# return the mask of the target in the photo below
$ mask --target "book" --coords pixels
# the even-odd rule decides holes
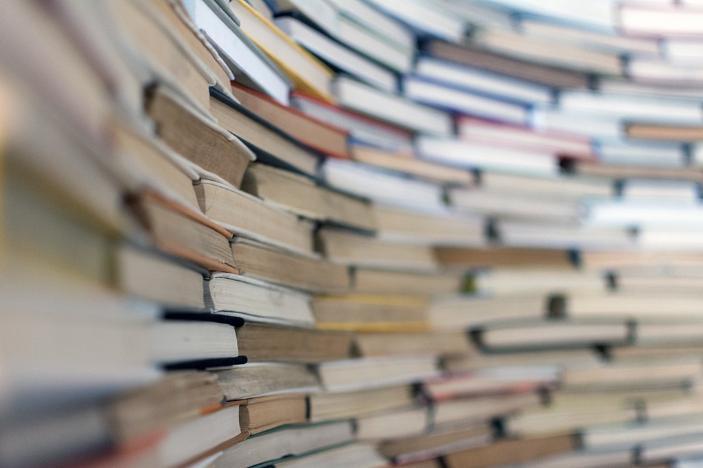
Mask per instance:
[[[462,116],[457,119],[458,132],[463,140],[489,143],[495,145],[526,149],[527,150],[550,152],[561,155],[577,158],[581,156],[588,158],[593,152],[591,142],[579,135],[556,132],[542,131],[532,128],[488,121],[466,116]],[[504,137],[510,134],[510,138]]]
[[[437,269],[437,264],[434,258],[431,248],[421,245],[400,245],[371,237],[363,236],[339,229],[324,228],[317,233],[321,243],[321,247],[330,261],[339,264],[413,271],[432,271]]]
[[[497,73],[556,88],[582,88],[587,86],[587,76],[580,72],[558,68],[546,65],[538,65],[528,61],[486,51],[476,48],[457,45],[436,40],[431,40],[425,47],[425,51],[431,56],[439,59],[488,70]]]
[[[317,221],[323,221],[357,228],[362,230],[371,231],[375,230],[375,218],[370,206],[366,200],[337,192],[316,183],[308,178],[273,167],[255,163],[251,165],[245,174],[242,186],[243,190],[265,200],[270,204],[284,209],[302,217]]]
[[[142,248],[128,244],[122,244],[117,249],[115,255],[115,283],[120,290],[136,297],[155,301],[167,306],[200,309],[205,309],[203,281],[203,274],[207,272],[185,262]]]
[[[317,366],[317,370],[322,386],[326,391],[335,392],[371,389],[394,385],[408,384],[419,381],[438,374],[437,359],[431,356],[396,356],[392,357],[381,357],[347,360],[322,363]]]
[[[301,395],[288,394],[286,395],[263,397],[255,398],[239,401],[239,424],[241,429],[251,434],[257,434],[283,425],[301,423],[305,422],[306,418],[305,397]]]
[[[376,466],[382,465],[386,462],[376,451],[372,445],[355,442],[348,444],[309,454],[305,456],[291,458],[287,457],[274,461],[273,466],[278,467],[286,467],[291,468],[309,466],[313,465],[328,466],[338,465],[341,461],[349,462],[355,466],[370,468]]]
[[[241,432],[239,425],[239,406],[232,405],[188,421],[169,430],[157,444],[156,450],[158,463],[166,465],[172,465],[192,463],[206,456],[217,452],[242,440],[247,436],[247,432]]]
[[[132,173],[135,180],[141,180],[141,186],[153,189],[182,203],[198,208],[197,199],[193,190],[193,182],[199,179],[200,175],[196,169],[189,162],[158,139],[150,136],[134,128],[118,125],[115,129],[115,144],[117,148],[116,158],[121,161],[121,166]]]
[[[508,100],[493,98],[482,93],[473,92],[469,89],[463,89],[452,84],[438,82],[432,79],[421,77],[408,76],[403,79],[402,88],[405,96],[416,101],[451,112],[473,115],[491,119],[499,119],[510,123],[521,124],[527,124],[529,117],[529,107]]]
[[[583,321],[579,322],[573,321],[564,322],[556,321],[533,321],[526,323],[514,323],[510,325],[504,324],[487,327],[479,331],[477,335],[480,345],[490,350],[523,349],[532,349],[539,348],[548,349],[578,347],[591,347],[596,345],[625,344],[635,339],[633,329],[625,322],[612,321],[608,323]]]
[[[333,92],[338,102],[342,107],[350,109],[410,130],[441,136],[451,135],[451,120],[447,114],[427,106],[415,103],[407,99],[375,89],[352,79],[340,75],[333,83]]]
[[[423,159],[466,169],[476,169],[500,172],[511,172],[531,176],[549,176],[558,174],[558,162],[552,153],[538,152],[496,147],[490,144],[469,142],[424,136],[417,139],[417,149]]]
[[[456,430],[440,430],[434,429],[426,434],[385,441],[379,446],[379,451],[385,456],[397,463],[411,463],[415,461],[422,461],[436,457],[490,443],[492,435],[485,425],[478,424],[473,427]]]
[[[484,70],[437,59],[430,56],[419,56],[414,71],[418,76],[457,87],[463,89],[468,90],[477,95],[487,95],[527,104],[542,104],[546,105],[552,102],[553,98],[552,90],[547,87]],[[503,121],[502,115],[497,116]]]
[[[202,211],[205,215],[224,227],[245,237],[264,242],[285,249],[304,254],[313,254],[313,248],[312,223],[301,220],[294,215],[269,204],[255,197],[226,184],[213,181],[204,180],[194,185],[195,192]]]
[[[319,120],[328,122],[335,126],[348,130],[354,140],[372,146],[400,153],[412,153],[412,135],[410,131],[388,123],[338,106],[332,105],[308,95],[300,93],[292,93],[292,105],[303,112]]]
[[[153,192],[146,192],[130,201],[133,212],[151,238],[154,246],[167,253],[184,258],[212,271],[221,271],[235,273],[239,270],[235,263],[229,243],[232,233],[216,224],[200,212],[186,206],[167,200]]]
[[[246,277],[270,282],[289,287],[312,291],[336,292],[346,290],[349,285],[349,277],[346,267],[326,261],[314,256],[305,256],[273,248],[257,242],[244,239],[236,239],[231,246],[231,252],[236,260],[237,270],[229,272],[238,273]]]
[[[409,385],[397,385],[365,390],[361,390],[346,392],[324,392],[308,395],[308,402],[310,409],[309,420],[314,421],[322,421],[349,418],[374,414],[391,410],[412,406],[415,400],[413,393]]]
[[[383,0],[373,0],[374,4],[387,13],[410,26],[415,30],[425,35],[439,37],[452,42],[459,42],[463,39],[466,32],[467,25],[462,19],[455,16],[451,12],[438,5],[429,5],[414,1],[402,8],[398,5],[391,1]]]
[[[298,144],[291,138],[277,130],[270,124],[249,111],[230,98],[213,90],[210,99],[210,111],[222,126],[248,143],[257,156],[259,160],[263,159],[278,165],[282,165],[288,168],[292,168],[304,174],[315,175],[318,156]]]
[[[527,268],[531,266],[562,268],[573,268],[574,264],[567,250],[549,249],[533,247],[511,247],[491,246],[482,248],[448,247],[439,247],[435,251],[439,263],[444,266],[459,269],[495,267]],[[606,252],[594,252],[595,255],[606,255]]]
[[[237,328],[237,340],[240,352],[246,356],[249,362],[302,362],[311,363],[344,359],[350,356],[352,343],[351,336],[345,333],[278,326],[274,325],[245,322],[241,327]]]
[[[323,122],[308,117],[301,112],[282,105],[256,91],[232,82],[232,92],[241,105],[304,144],[329,156],[348,158],[347,137],[347,132]]]
[[[367,145],[353,144],[351,148],[351,154],[353,159],[367,165],[390,170],[434,182],[464,184],[469,185],[473,184],[475,177],[468,171],[451,167],[434,164],[415,157],[410,157],[406,154],[402,153],[393,153]]]
[[[536,64],[544,64],[579,72],[588,73],[597,73],[605,75],[617,75],[622,73],[621,61],[618,52],[590,49],[572,45],[567,42],[561,42],[556,44],[551,40],[516,32],[497,29],[485,29],[478,31],[470,37],[470,43],[483,49],[498,52],[508,56],[530,61]]]
[[[541,437],[515,438],[502,439],[492,444],[448,454],[445,458],[448,467],[462,467],[483,466],[487,463],[498,463],[505,464],[529,462],[540,458],[572,451],[577,445],[576,437],[568,435],[553,435]]]
[[[276,25],[302,46],[333,66],[348,73],[365,82],[387,91],[393,91],[396,86],[396,79],[391,72],[327,37],[294,17],[282,17],[276,20]],[[359,35],[358,31],[351,22],[346,29],[339,28],[336,34],[354,34]],[[354,45],[357,43],[352,41],[350,45]],[[332,35],[336,32],[332,30]]]
[[[449,332],[447,333],[357,333],[354,338],[354,346],[362,356],[378,356],[396,354],[412,355],[417,354],[430,354],[442,356],[469,354],[473,352],[466,335],[460,332]]]
[[[155,89],[147,105],[147,110],[151,118],[156,122],[158,135],[174,150],[205,169],[218,175],[237,188],[240,184],[245,170],[249,162],[255,159],[253,153],[243,145],[241,141],[221,128],[215,123],[190,109],[185,102],[165,87]]]
[[[428,425],[428,416],[426,408],[410,408],[356,418],[357,432],[357,437],[361,440],[367,440],[390,439],[415,435],[422,433]]]
[[[323,178],[327,184],[336,189],[362,197],[384,204],[428,211],[443,211],[445,207],[443,202],[441,189],[438,185],[424,181],[407,178],[376,170],[369,166],[351,163],[347,161],[326,160],[321,169]]]
[[[156,6],[145,6],[133,1],[109,6],[111,16],[118,26],[125,38],[149,65],[149,69],[163,81],[168,83],[182,92],[180,94],[192,104],[202,110],[207,109],[208,87],[217,83],[214,75],[195,55],[191,48],[185,45],[172,29],[164,24],[161,13],[156,10]]]
[[[240,29],[237,18],[227,14],[216,0],[192,0],[184,3],[185,9],[196,26],[215,46],[226,62],[231,65],[234,71],[243,73],[238,79],[245,77],[253,84],[279,102],[286,104],[289,102],[289,95],[292,85],[282,73],[244,34]]]
[[[457,293],[465,289],[465,281],[463,275],[450,273],[433,274],[409,272],[402,272],[390,270],[382,270],[366,268],[356,268],[351,272],[352,288],[354,292],[365,294],[403,294],[410,290],[419,295],[431,295]]]
[[[428,317],[428,304],[427,299],[401,296],[349,295],[342,296],[318,296],[313,299],[312,305],[316,326],[323,329],[385,332],[401,332],[424,331],[429,328]]]
[[[654,139],[668,141],[692,141],[699,140],[701,135],[701,125],[672,125],[641,122],[631,122],[626,125],[625,130],[626,135],[630,138],[645,139]]]
[[[277,286],[243,276],[224,273],[213,273],[207,281],[205,287],[209,294],[209,301],[213,309],[218,312],[239,316],[246,320],[265,323],[272,323],[303,327],[314,327],[314,322],[309,297],[305,294],[298,291]]]
[[[301,89],[312,93],[325,100],[331,100],[330,87],[332,73],[328,68],[299,46],[279,29],[273,22],[266,18],[245,2],[236,1],[227,3],[227,7],[233,12],[240,21],[240,29],[283,70],[295,84],[296,89]]]
[[[226,400],[239,400],[262,396],[315,392],[319,390],[319,382],[315,374],[304,365],[300,364],[268,363],[251,363],[215,371],[217,381]]]
[[[245,468],[254,464],[278,459],[289,456],[296,456],[350,442],[353,438],[351,424],[347,421],[340,421],[321,424],[309,425],[293,425],[263,432],[250,437],[240,443],[227,448],[215,462],[215,466],[224,466]]]

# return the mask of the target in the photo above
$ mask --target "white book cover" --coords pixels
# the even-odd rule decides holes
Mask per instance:
[[[456,64],[430,57],[420,57],[416,63],[414,71],[418,76],[472,90],[477,93],[484,93],[526,103],[543,104],[548,104],[552,102],[552,90],[548,87],[540,85],[484,70]]]
[[[416,142],[418,153],[425,159],[436,161],[455,166],[467,168],[485,169],[492,171],[547,176],[558,174],[558,165],[553,155],[545,153],[535,153],[519,150],[478,143],[464,142],[452,139],[443,139],[428,137],[419,137]]]

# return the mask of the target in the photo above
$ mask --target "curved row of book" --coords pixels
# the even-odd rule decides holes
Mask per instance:
[[[98,2],[5,0],[0,18],[0,180],[0,466],[288,467],[695,466],[703,462],[703,190],[703,8],[694,1],[394,0],[110,0]]]

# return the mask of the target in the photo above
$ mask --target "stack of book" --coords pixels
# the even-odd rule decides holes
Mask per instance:
[[[695,465],[703,461],[703,209],[701,202],[703,119],[703,11],[694,1],[368,0],[107,0],[99,2],[5,0],[0,18],[0,352],[0,466],[282,466],[414,467]]]

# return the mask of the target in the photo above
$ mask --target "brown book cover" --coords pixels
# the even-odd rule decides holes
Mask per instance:
[[[615,179],[661,179],[668,180],[672,179],[682,181],[703,182],[703,171],[695,170],[688,168],[671,168],[651,166],[620,165],[608,164],[600,164],[589,162],[578,162],[574,167],[574,171],[578,176],[601,177],[605,177]]]
[[[249,362],[257,362],[276,361],[313,363],[346,359],[350,357],[352,343],[350,334],[342,332],[335,332],[301,328],[285,327],[247,322],[237,329],[237,340],[240,353],[247,356]]]
[[[440,264],[446,267],[459,268],[496,267],[524,267],[528,268],[541,267],[556,267],[573,268],[573,263],[568,252],[559,250],[531,248],[494,247],[480,248],[443,247],[435,249],[436,256]]]
[[[679,142],[691,142],[703,140],[703,125],[679,125],[659,123],[629,122],[625,124],[625,133],[630,138],[653,140],[663,140]]]
[[[351,151],[353,159],[362,163],[381,168],[401,172],[410,175],[443,183],[450,183],[466,185],[473,185],[475,178],[473,174],[466,170],[446,166],[426,161],[401,153],[393,153],[388,151],[367,146],[357,145],[353,145]]]
[[[282,285],[311,291],[328,292],[337,292],[346,291],[349,287],[349,275],[346,267],[342,265],[337,265],[314,256],[304,256],[285,251],[254,241],[238,238],[232,245],[232,251],[237,267],[242,275]]]
[[[213,222],[197,211],[184,205],[168,200],[154,192],[146,191],[141,194],[132,198],[130,204],[132,211],[150,235],[156,247],[165,252],[186,259],[212,271],[238,273],[229,244],[233,234]]]
[[[240,186],[243,175],[248,165],[256,156],[238,139],[193,109],[168,88],[161,86],[151,91],[146,105],[148,113],[155,122],[158,135],[174,150],[204,169],[216,174],[236,187]]]
[[[445,457],[445,461],[448,468],[464,468],[519,464],[537,460],[543,457],[568,452],[577,448],[577,440],[572,434],[565,434],[543,437],[498,440],[492,444],[474,448],[450,454]]]
[[[239,422],[242,432],[247,432],[251,434],[255,434],[287,424],[305,423],[306,419],[306,402],[305,395],[301,394],[284,395],[256,398],[240,401]]]
[[[256,150],[256,154],[260,159],[276,165],[283,165],[310,176],[316,175],[318,156],[297,143],[289,136],[232,99],[213,91],[210,100],[210,111],[220,125],[240,138]]]
[[[236,83],[231,83],[232,92],[244,107],[297,140],[301,143],[327,155],[345,159],[349,158],[349,152],[347,146],[348,132],[344,130],[313,118],[296,109],[284,106],[261,93]]]
[[[550,86],[561,88],[585,88],[588,84],[588,76],[583,73],[534,63],[497,54],[474,48],[452,44],[437,40],[431,40],[426,47],[426,51],[436,58],[455,62],[472,67],[482,68],[494,72],[504,74]]]

